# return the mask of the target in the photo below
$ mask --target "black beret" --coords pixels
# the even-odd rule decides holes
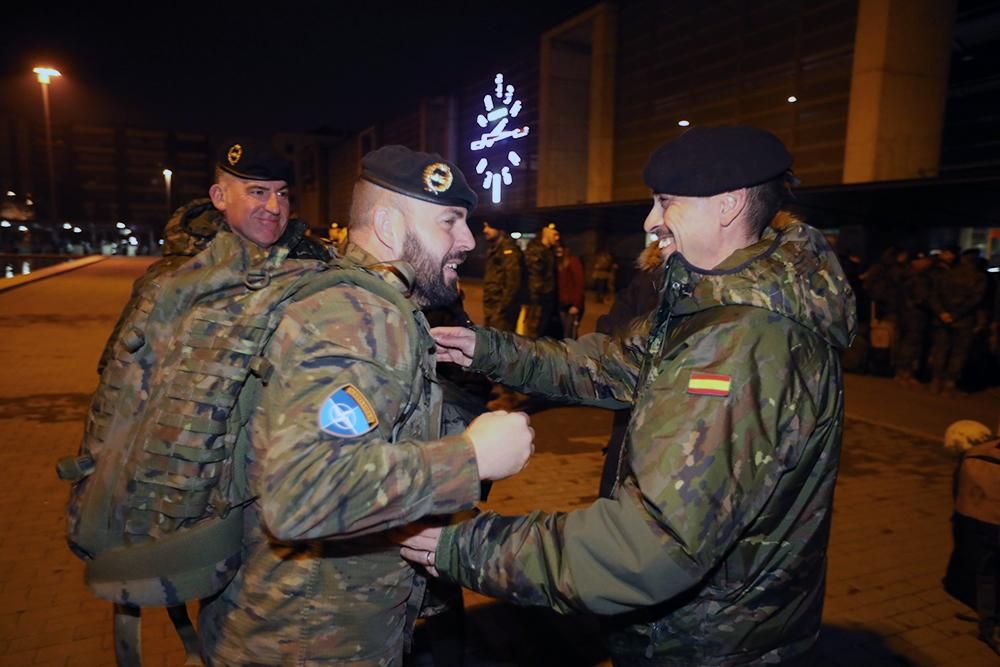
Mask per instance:
[[[361,178],[382,187],[404,195],[444,206],[461,206],[471,212],[478,203],[478,196],[469,186],[462,171],[455,165],[437,154],[414,151],[401,145],[388,145],[371,152],[363,157]]]
[[[217,163],[219,168],[228,173],[243,179],[270,181],[284,181],[291,185],[294,180],[294,171],[292,163],[285,157],[278,153],[268,141],[251,138],[239,138],[224,143],[219,153]]]
[[[747,126],[732,126],[710,127],[696,126],[654,151],[643,171],[644,181],[654,192],[680,196],[705,197],[762,183],[785,173],[791,168],[792,158],[780,140],[770,132]]]

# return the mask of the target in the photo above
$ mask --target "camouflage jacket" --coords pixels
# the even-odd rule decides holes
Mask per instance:
[[[514,329],[520,306],[525,296],[525,275],[523,254],[517,244],[505,234],[501,234],[495,241],[489,243],[486,254],[483,288],[483,305],[485,321],[488,326],[510,331]]]
[[[112,353],[113,347],[121,332],[121,328],[130,317],[136,306],[155,278],[180,266],[205,249],[220,230],[229,230],[223,213],[215,208],[209,198],[199,198],[179,207],[167,222],[164,229],[163,256],[151,265],[144,274],[134,283],[130,298],[122,312],[106,344],[98,364],[98,373],[102,373]],[[308,226],[302,220],[294,219],[289,221],[287,229],[276,245],[290,248],[289,258],[327,260],[332,255],[328,249],[305,235]]]
[[[402,662],[406,608],[416,573],[386,536],[386,531],[424,517],[470,509],[481,495],[473,446],[465,435],[439,436],[442,392],[435,382],[433,346],[424,316],[416,308],[404,313],[386,299],[355,285],[342,284],[289,304],[268,348],[267,359],[275,367],[247,426],[251,445],[247,465],[248,484],[258,499],[248,510],[245,537],[245,564],[227,589],[203,613],[200,634],[213,664],[390,665]],[[425,354],[416,360],[403,318],[416,318]],[[409,288],[398,265],[378,274],[404,292]],[[347,259],[362,265],[376,264],[373,258],[348,243]],[[421,387],[411,410],[406,411],[416,365],[420,366]]]
[[[538,239],[534,239],[527,245],[524,255],[527,273],[528,302],[533,305],[551,306],[555,304],[557,289],[556,256],[553,250]]]
[[[608,642],[614,655],[678,665],[739,665],[779,661],[807,650],[819,633],[833,490],[838,466],[843,414],[840,352],[849,345],[856,327],[855,300],[836,258],[817,231],[798,222],[778,231],[769,228],[760,242],[734,254],[714,271],[700,271],[675,254],[668,263],[660,304],[649,319],[618,339],[595,333],[575,341],[528,341],[508,334],[479,330],[473,367],[516,387],[597,406],[634,405],[614,496],[575,512],[503,517],[491,512],[444,531],[435,558],[443,578],[516,603],[611,615]]]
[[[952,267],[944,267],[939,263],[930,269],[929,281],[930,285],[928,302],[932,315],[932,323],[936,326],[944,326],[939,319],[940,312],[949,312],[954,320],[951,326],[972,328],[975,324],[975,312],[983,303],[987,286],[986,274],[970,263],[959,261]]]

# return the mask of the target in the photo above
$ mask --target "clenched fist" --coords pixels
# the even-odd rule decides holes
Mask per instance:
[[[510,413],[502,410],[482,414],[470,423],[466,431],[474,446],[480,479],[487,480],[500,480],[515,474],[523,469],[534,450],[534,430],[530,427],[528,415],[522,412]]]

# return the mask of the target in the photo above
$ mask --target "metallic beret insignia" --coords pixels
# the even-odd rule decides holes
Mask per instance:
[[[229,149],[227,153],[227,159],[230,165],[234,166],[238,163],[241,158],[243,153],[243,147],[239,144],[233,144]]]
[[[423,177],[424,189],[436,195],[447,191],[451,186],[453,182],[453,175],[450,167],[446,164],[438,162],[428,165],[423,172]]]

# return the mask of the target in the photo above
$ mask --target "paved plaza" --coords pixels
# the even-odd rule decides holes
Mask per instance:
[[[82,565],[65,549],[63,511],[68,489],[54,474],[54,461],[76,451],[90,395],[98,382],[94,365],[133,282],[149,262],[135,257],[110,259],[0,293],[0,443],[6,456],[5,479],[0,494],[0,665],[113,665],[110,604],[91,598],[82,582]],[[944,593],[940,583],[950,550],[951,478],[955,460],[940,447],[940,434],[953,419],[976,418],[995,428],[1000,417],[1000,394],[996,390],[957,399],[945,399],[880,378],[851,375],[846,381],[847,419],[840,477],[836,492],[825,615],[816,665],[932,665],[971,667],[1000,664],[1000,659],[975,638],[975,624],[958,617],[967,610]],[[568,510],[588,504],[595,496],[611,413],[595,409],[552,407],[532,414],[538,452],[521,475],[494,485],[487,507],[506,513],[520,513],[531,509]],[[599,649],[589,620],[554,620],[544,613],[511,608],[467,592],[469,663],[480,665],[550,664],[581,665],[610,664]],[[179,641],[162,610],[149,610],[143,619],[145,666],[183,665]],[[472,280],[466,286],[470,315],[478,316],[479,288]],[[591,330],[600,305],[591,302],[582,330]]]

